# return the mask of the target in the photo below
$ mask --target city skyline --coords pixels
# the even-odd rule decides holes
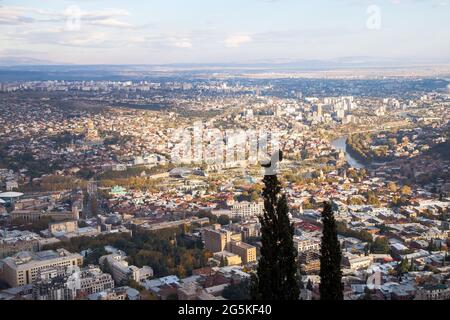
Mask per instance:
[[[143,301],[146,307],[161,306],[163,316],[210,318],[216,316],[275,316],[280,311],[303,310],[308,301],[450,301],[450,51],[450,0],[228,0],[174,0],[130,1],[108,0],[0,0],[0,301],[75,301]],[[348,313],[362,316],[349,305]],[[313,303],[314,318],[321,309]],[[28,309],[37,314],[37,305]]]
[[[162,64],[185,63],[279,63],[306,60],[337,60],[350,57],[357,59],[400,60],[415,63],[449,63],[450,45],[446,40],[450,24],[447,18],[450,9],[446,0],[414,1],[389,0],[383,1],[357,1],[353,0],[331,1],[324,0],[311,3],[289,0],[253,0],[242,3],[235,1],[209,3],[201,0],[185,2],[178,1],[142,3],[130,0],[125,7],[120,1],[47,1],[38,5],[28,0],[0,1],[0,59],[11,57],[49,63],[88,64]]]

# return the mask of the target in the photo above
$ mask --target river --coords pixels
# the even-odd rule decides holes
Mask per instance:
[[[339,150],[343,150],[345,154],[347,162],[351,167],[359,169],[365,168],[365,165],[360,162],[351,156],[347,151],[347,145],[346,140],[347,142],[347,137],[342,137],[332,141],[331,144],[333,147]]]

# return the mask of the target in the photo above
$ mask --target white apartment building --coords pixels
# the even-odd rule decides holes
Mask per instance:
[[[371,256],[361,256],[350,254],[345,254],[344,252],[344,264],[350,268],[352,270],[358,270],[368,268],[373,262],[373,257]]]
[[[114,288],[114,282],[111,275],[107,273],[103,273],[98,267],[89,267],[89,268],[81,270],[75,272],[69,277],[68,282],[70,288],[76,290],[77,294],[81,293],[86,294],[92,294],[104,291],[105,290]]]
[[[106,265],[116,284],[120,284],[128,279],[135,280],[133,281],[140,282],[146,280],[153,276],[153,270],[151,267],[145,266],[143,268],[139,268],[135,266],[129,266],[128,262],[125,260],[126,256],[120,253],[118,253],[102,256],[99,260],[100,265]]]
[[[297,250],[299,254],[308,251],[320,250],[320,244],[318,241],[314,241],[310,239],[303,237],[298,236],[294,236],[294,246]]]
[[[244,202],[239,202],[234,204],[232,207],[232,215],[236,217],[247,218],[256,217],[254,216],[262,215],[264,211],[264,203],[262,202],[252,202],[242,201]]]

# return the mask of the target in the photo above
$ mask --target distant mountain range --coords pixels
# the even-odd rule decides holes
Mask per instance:
[[[51,61],[25,57],[0,57],[0,67],[7,66],[7,67],[12,66],[22,66],[51,65],[59,65],[62,63],[58,63]]]
[[[450,64],[450,61],[433,61],[392,58],[359,56],[361,57],[344,57],[333,59],[324,60],[312,59],[299,59],[295,60],[289,59],[283,59],[263,60],[245,63],[241,62],[235,63],[182,63],[160,64],[139,64],[135,65],[127,64],[103,65],[79,65],[25,57],[0,57],[0,67],[44,66],[80,66],[94,68],[101,66],[104,68],[113,69],[118,67],[123,68],[131,68],[135,67],[142,68],[177,68],[190,69],[197,68],[201,69],[210,68],[267,68],[282,69],[319,70],[331,68],[370,67],[399,67],[444,64]]]

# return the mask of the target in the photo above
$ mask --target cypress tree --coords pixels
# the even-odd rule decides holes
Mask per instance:
[[[401,281],[404,274],[409,272],[410,268],[410,266],[409,262],[407,258],[404,258],[402,261],[397,264],[396,270],[399,281]]]
[[[320,290],[321,300],[343,300],[343,287],[342,280],[341,261],[342,257],[339,243],[337,235],[336,223],[333,212],[331,202],[325,202],[322,214],[323,228],[323,233],[321,249],[320,268],[320,279],[321,277]]]
[[[311,280],[308,280],[307,287],[308,290],[313,291],[313,284]]]
[[[296,260],[297,254],[293,241],[294,228],[289,219],[289,212],[286,195],[282,193],[281,185],[276,174],[268,174],[267,171],[263,181],[265,185],[263,192],[264,204],[264,213],[259,218],[261,225],[262,242],[261,255],[258,266],[257,274],[253,276],[252,285],[252,295],[254,299],[261,300],[298,300],[300,294]],[[276,165],[272,162],[269,166]]]

